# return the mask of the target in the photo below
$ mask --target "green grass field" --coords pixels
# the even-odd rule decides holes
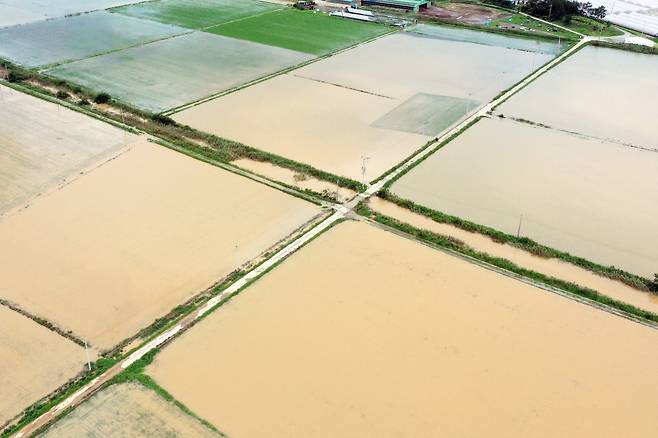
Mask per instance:
[[[359,22],[329,16],[325,14],[291,9],[287,9],[250,18],[236,22],[219,25],[206,30],[221,35],[242,39],[318,55],[326,54],[388,32],[390,28],[383,25]]]
[[[283,6],[254,0],[159,0],[114,8],[110,11],[134,17],[196,29],[212,26],[261,14],[283,8]]]

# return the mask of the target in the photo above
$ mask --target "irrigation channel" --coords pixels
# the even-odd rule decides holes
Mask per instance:
[[[192,327],[195,322],[253,281],[284,260],[290,255],[337,222],[350,216],[355,216],[352,211],[360,202],[368,199],[377,193],[389,181],[433,152],[431,145],[422,151],[403,162],[399,167],[377,182],[368,186],[367,190],[357,195],[349,201],[341,205],[337,204],[333,205],[334,213],[290,243],[260,265],[245,275],[221,293],[209,300],[198,309],[190,314],[173,327],[167,330],[136,350],[112,367],[88,383],[64,400],[18,431],[15,436],[20,438],[30,436],[55,419],[66,410],[79,404],[97,391],[107,382],[150,352],[159,348],[179,334]],[[483,116],[541,75],[568,57],[594,38],[584,37],[569,49],[484,106],[438,138],[435,144],[439,144],[462,130],[475,120]],[[620,316],[625,316],[620,312],[606,306],[576,297],[568,293],[493,267],[471,259],[466,260],[523,281],[541,288],[601,309]]]

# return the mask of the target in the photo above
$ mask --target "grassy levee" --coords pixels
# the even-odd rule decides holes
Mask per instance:
[[[398,169],[410,160],[438,141],[438,138],[434,138],[429,141],[416,150],[397,164],[370,182],[370,184],[374,184],[380,181]]]
[[[141,131],[162,139],[192,154],[202,155],[210,159],[226,163],[241,158],[248,158],[256,161],[267,162],[359,192],[366,189],[364,184],[345,177],[332,174],[305,164],[234,141],[196,130],[188,126],[180,125],[171,119],[144,111],[113,99],[107,105],[95,105],[91,103],[98,93],[65,81],[51,78],[36,71],[18,66],[8,61],[0,60],[0,78],[4,78],[3,84],[38,97],[67,107],[134,133]],[[70,96],[65,99],[57,98],[57,91],[64,91]],[[313,192],[314,196],[322,195]]]
[[[427,243],[459,253],[512,273],[544,284],[561,290],[570,294],[607,306],[623,313],[631,318],[646,322],[653,326],[658,325],[658,315],[654,313],[644,310],[601,294],[594,290],[531,270],[523,268],[503,258],[495,257],[483,252],[478,251],[469,247],[459,240],[415,227],[371,210],[363,201],[357,207],[357,213],[376,222],[404,233]],[[461,223],[465,226],[473,226],[472,232],[487,228],[443,214],[447,218],[455,220],[453,224]],[[513,243],[513,236],[509,236],[494,230],[488,229],[495,235],[512,238],[508,241]],[[517,241],[526,241],[535,244],[530,239],[518,238]],[[569,255],[551,249],[558,254]],[[591,262],[584,261],[589,267]]]
[[[615,267],[602,265],[541,244],[527,237],[519,237],[505,233],[489,227],[471,222],[461,218],[440,212],[399,197],[392,193],[387,188],[379,192],[380,197],[401,207],[434,220],[435,222],[449,224],[464,230],[484,235],[489,237],[496,242],[509,244],[524,250],[534,255],[545,258],[555,258],[572,264],[608,278],[620,281],[639,290],[648,291],[652,284],[650,280]]]
[[[617,43],[607,41],[595,40],[589,43],[590,45],[598,47],[608,48],[629,51],[637,53],[647,54],[652,55],[658,55],[658,47],[656,46],[651,47],[637,44]]]

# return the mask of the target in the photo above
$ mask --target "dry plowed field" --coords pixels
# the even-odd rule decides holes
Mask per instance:
[[[305,436],[413,437],[460,436],[551,437],[560,436],[605,437],[651,437],[658,428],[654,407],[658,404],[658,375],[653,371],[658,360],[657,331],[536,288],[363,223],[345,222],[328,231],[167,347],[146,371],[184,404],[231,436],[256,437]]]
[[[28,318],[0,304],[0,426],[21,412],[21,411],[56,389],[80,372],[85,362],[85,354],[84,349],[71,341],[51,331]]]
[[[15,208],[23,206],[35,197],[50,190],[77,176],[81,172],[115,155],[128,144],[135,141],[135,137],[119,129],[53,103],[42,100],[0,85],[0,216]]]
[[[166,437],[192,437],[205,438],[221,436],[182,411],[172,403],[166,401],[153,391],[135,383],[114,384],[94,396],[44,433],[42,437],[73,438],[87,437],[120,438]]]
[[[61,189],[41,198],[29,208],[7,217],[0,222],[0,241],[4,242],[0,256],[0,296],[16,302],[33,312],[73,331],[99,348],[109,347],[134,333],[188,298],[208,287],[244,262],[253,258],[318,214],[315,206],[270,188],[159,146],[144,142],[135,145],[128,151]]]

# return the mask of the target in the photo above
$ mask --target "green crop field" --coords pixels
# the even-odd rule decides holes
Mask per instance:
[[[329,16],[325,14],[287,9],[209,28],[207,31],[217,34],[285,48],[318,55],[329,53],[350,46],[379,35],[386,33],[390,28],[383,25],[359,22]]]
[[[122,14],[190,28],[198,29],[242,19],[283,8],[279,5],[253,0],[159,0],[157,1],[145,2],[112,9],[113,12]]]

